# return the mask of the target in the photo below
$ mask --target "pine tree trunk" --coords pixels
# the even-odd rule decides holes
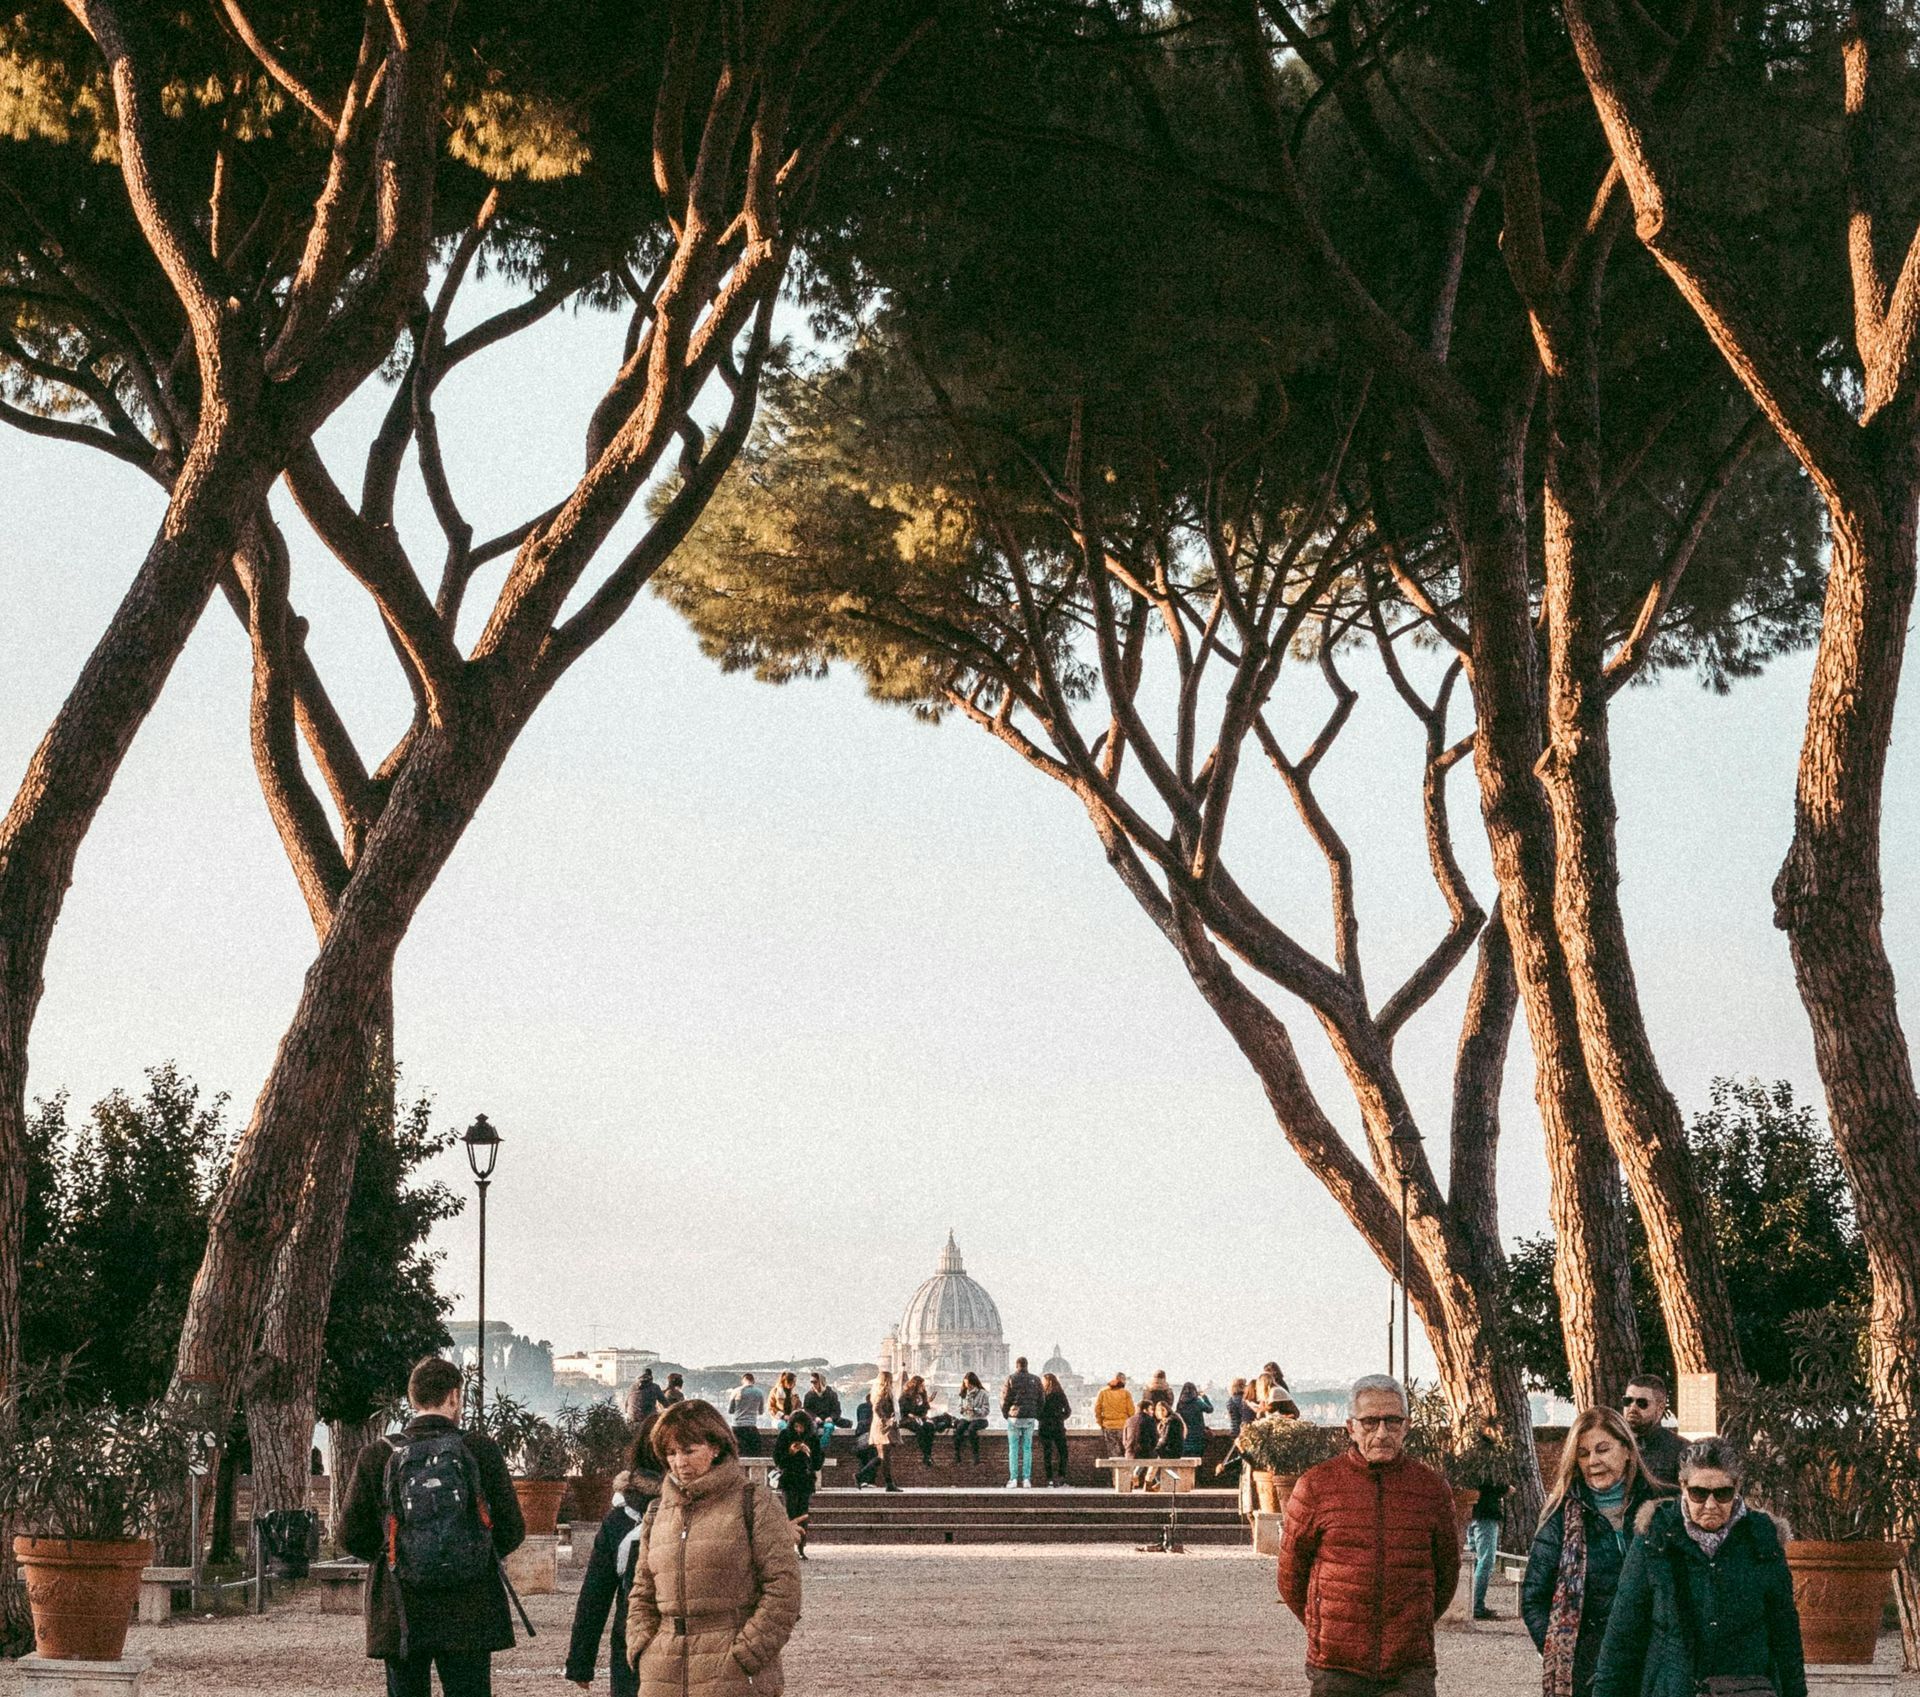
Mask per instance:
[[[275,1258],[259,1343],[249,1370],[246,1399],[257,1513],[306,1507],[311,1447],[334,1276],[354,1179],[363,1125],[392,1053],[392,1007],[390,985],[377,998],[361,1031],[360,1088],[345,1092],[334,1125],[313,1140],[313,1162],[297,1206],[293,1227]]]
[[[1549,431],[1543,505],[1547,649],[1547,749],[1538,765],[1551,809],[1554,858],[1553,915],[1572,991],[1585,1067],[1613,1148],[1645,1221],[1650,1260],[1678,1371],[1717,1374],[1729,1385],[1743,1372],[1741,1350],[1714,1230],[1695,1177],[1683,1116],[1660,1071],[1641,1009],[1618,892],[1617,812],[1610,778],[1609,691],[1603,674],[1608,628],[1601,590],[1601,544],[1596,517],[1599,483],[1597,368],[1591,322],[1583,334],[1570,328],[1566,340],[1587,350],[1569,373],[1548,378]]]
[[[1554,906],[1552,826],[1532,770],[1544,741],[1528,608],[1526,507],[1517,460],[1457,484],[1454,521],[1467,573],[1471,678],[1476,710],[1475,768],[1492,861],[1535,1062],[1536,1098],[1544,1130],[1551,1183],[1550,1210],[1556,1241],[1556,1285],[1576,1399],[1582,1407],[1611,1402],[1638,1364],[1639,1338],[1628,1279],[1627,1231],[1614,1158],[1586,1064]]]
[[[1776,923],[1787,933],[1800,995],[1808,1013],[1837,1151],[1847,1173],[1871,1270],[1870,1371],[1876,1403],[1896,1420],[1920,1415],[1920,1105],[1882,929],[1881,809],[1886,759],[1915,588],[1916,489],[1910,473],[1888,480],[1875,511],[1830,501],[1832,556],[1798,778],[1794,838],[1774,889]],[[1909,1667],[1920,1668],[1920,1553],[1902,1574],[1903,1629]],[[1920,1552],[1919,1527],[1906,1526],[1900,1532]]]
[[[361,1029],[368,1008],[388,995],[394,958],[412,917],[481,803],[511,740],[448,727],[423,733],[353,871],[328,932],[305,978],[301,998],[251,1116],[209,1224],[209,1241],[191,1294],[175,1366],[174,1395],[214,1420],[235,1404],[266,1308],[277,1256],[294,1223],[309,1164],[313,1126],[335,1126],[343,1102],[361,1087]]]
[[[384,1435],[387,1421],[382,1413],[360,1421],[334,1421],[329,1424],[330,1448],[329,1462],[332,1497],[332,1512],[336,1522],[344,1507],[348,1491],[361,1454],[372,1443]]]

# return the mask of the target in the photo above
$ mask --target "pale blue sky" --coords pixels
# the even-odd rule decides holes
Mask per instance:
[[[1386,1280],[1282,1142],[1251,1074],[1105,865],[1073,801],[964,723],[932,728],[868,703],[852,679],[773,690],[711,667],[670,613],[646,600],[543,706],[412,930],[397,972],[398,1046],[409,1077],[456,1124],[484,1109],[507,1137],[491,1207],[489,1311],[564,1346],[625,1341],[701,1362],[789,1352],[867,1359],[952,1228],[1002,1311],[1014,1350],[1044,1356],[1057,1340],[1083,1373],[1164,1366],[1177,1377],[1241,1371],[1272,1355],[1309,1378],[1379,1367]],[[238,623],[216,598],[86,843],[49,965],[30,1088],[89,1100],[169,1057],[245,1118],[312,953],[311,931],[256,789],[246,748],[246,646]],[[1817,1098],[1809,1041],[1767,891],[1786,841],[1807,666],[1804,656],[1720,700],[1682,679],[1625,693],[1615,716],[1625,894],[1641,987],[1668,1078],[1690,1112],[1718,1072],[1784,1077]],[[84,450],[0,437],[0,498],[17,519],[0,538],[0,769],[7,793],[144,551],[161,503],[132,472]],[[443,424],[457,481],[483,534],[546,501],[575,475],[582,419],[618,346],[610,321],[560,317],[450,383]],[[1418,756],[1406,713],[1376,690],[1324,770],[1323,795],[1356,851],[1375,994],[1431,943],[1439,915],[1405,796]],[[336,697],[369,746],[397,729],[405,697],[366,604],[296,527],[296,594]],[[1233,849],[1240,874],[1317,939],[1325,874],[1276,802],[1251,804]],[[1916,757],[1909,706],[1894,750],[1887,817],[1888,931],[1904,981],[1920,966],[1920,912],[1911,877]],[[1509,1072],[1502,1220],[1510,1235],[1543,1227],[1545,1185],[1523,1032]],[[1442,1130],[1461,982],[1402,1038],[1402,1065],[1429,1133]],[[352,487],[378,395],[350,406],[323,439],[342,484]],[[1294,1035],[1339,1122],[1354,1120],[1317,1029],[1289,1008]],[[1468,773],[1455,787],[1455,829],[1490,896]],[[449,1287],[468,1291],[474,1231],[463,1219],[443,1233]]]

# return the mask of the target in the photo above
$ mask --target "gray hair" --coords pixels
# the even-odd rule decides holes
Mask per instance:
[[[1725,1437],[1715,1435],[1702,1438],[1689,1444],[1682,1453],[1678,1467],[1679,1478],[1683,1481],[1696,1472],[1708,1470],[1724,1472],[1737,1486],[1744,1481],[1745,1462],[1737,1447]]]
[[[1361,1377],[1352,1384],[1349,1397],[1349,1415],[1353,1416],[1362,1394],[1373,1393],[1391,1394],[1399,1400],[1403,1412],[1410,1411],[1410,1402],[1405,1388],[1397,1378],[1383,1374],[1373,1374]]]

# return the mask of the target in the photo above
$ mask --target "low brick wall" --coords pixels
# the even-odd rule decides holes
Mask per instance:
[[[969,1444],[966,1461],[955,1467],[951,1434],[935,1436],[932,1467],[923,1466],[917,1442],[907,1433],[889,1450],[894,1481],[903,1487],[955,1487],[980,1488],[1004,1485],[1007,1478],[1007,1436],[1004,1429],[990,1429],[980,1435],[980,1462],[973,1463]],[[1077,1487],[1099,1487],[1111,1484],[1111,1473],[1096,1464],[1108,1451],[1098,1430],[1068,1432],[1068,1483]],[[830,1453],[838,1465],[821,1476],[824,1489],[852,1488],[856,1466],[852,1434],[836,1431]],[[1227,1484],[1216,1473],[1231,1447],[1225,1431],[1209,1431],[1206,1458],[1196,1481],[1204,1489]],[[1045,1477],[1036,1440],[1033,1477],[1038,1481]],[[771,1445],[771,1433],[762,1433],[768,1449]]]

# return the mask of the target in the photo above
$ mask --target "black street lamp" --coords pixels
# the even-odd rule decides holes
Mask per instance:
[[[461,1138],[477,1184],[479,1198],[478,1219],[479,1252],[478,1301],[478,1361],[475,1404],[472,1416],[476,1421],[484,1417],[484,1393],[486,1350],[486,1310],[485,1305],[487,1193],[502,1139],[484,1114],[479,1114]]]
[[[1400,1359],[1403,1382],[1410,1382],[1410,1296],[1408,1283],[1409,1261],[1409,1183],[1422,1157],[1423,1139],[1417,1128],[1404,1122],[1394,1130],[1389,1139],[1393,1165],[1400,1180],[1401,1202],[1400,1259],[1399,1279],[1401,1312],[1400,1321]]]

